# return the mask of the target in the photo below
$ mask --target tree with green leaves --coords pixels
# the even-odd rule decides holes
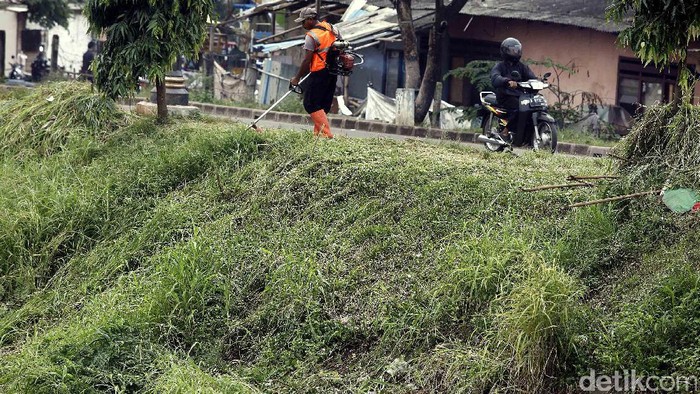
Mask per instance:
[[[129,96],[136,89],[139,76],[146,76],[155,83],[159,120],[164,121],[167,117],[167,107],[165,101],[165,75],[170,71],[178,56],[196,57],[205,39],[209,17],[214,15],[215,9],[213,0],[88,0],[84,11],[90,23],[90,32],[98,37],[103,34],[106,38],[101,53],[97,55],[92,65],[96,86],[106,95],[113,98]]]
[[[621,45],[631,48],[641,60],[647,64],[653,63],[660,68],[668,66],[673,62],[677,62],[679,66],[678,84],[684,97],[689,98],[688,92],[691,92],[695,82],[686,63],[689,43],[700,36],[700,2],[696,0],[613,0],[607,11],[608,17],[615,21],[622,21],[631,15],[631,25],[620,32],[617,40]]]

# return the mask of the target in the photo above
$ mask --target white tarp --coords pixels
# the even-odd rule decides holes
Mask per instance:
[[[375,120],[384,121],[390,123],[394,123],[396,118],[396,100],[390,97],[384,95],[369,87],[368,88],[366,103],[364,114],[365,119],[370,120]],[[460,122],[456,120],[463,115],[463,110],[456,110],[452,111],[441,111],[440,118],[440,129],[466,129],[470,128],[471,121],[467,120]],[[455,106],[441,100],[441,109],[455,108]],[[430,125],[429,119],[427,116],[423,123],[425,125]]]
[[[367,96],[365,110],[365,119],[370,120],[379,120],[394,124],[396,116],[396,100],[380,93],[369,87],[367,89]]]
[[[452,130],[461,129],[469,129],[471,126],[471,121],[470,119],[459,121],[457,120],[464,115],[463,110],[459,109],[452,111],[443,111],[446,109],[455,108],[455,106],[448,103],[444,101],[441,101],[440,124],[440,129],[448,129]]]

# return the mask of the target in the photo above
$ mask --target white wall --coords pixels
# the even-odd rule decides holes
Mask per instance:
[[[4,64],[4,72],[5,76],[9,76],[10,68],[11,57],[16,56],[18,39],[17,34],[17,13],[9,11],[4,11],[0,10],[0,30],[5,31],[5,51],[4,55],[5,59]]]
[[[69,20],[68,27],[64,28],[60,26],[56,26],[49,30],[46,35],[46,55],[51,58],[52,48],[51,48],[53,36],[58,34],[59,42],[58,60],[57,64],[59,68],[63,67],[67,72],[79,72],[82,65],[82,55],[87,49],[87,45],[92,40],[88,32],[88,20],[80,13],[76,12],[73,17]],[[35,23],[29,22],[27,28],[30,29],[43,29]]]

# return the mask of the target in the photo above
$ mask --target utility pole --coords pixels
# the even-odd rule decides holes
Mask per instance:
[[[209,49],[207,57],[206,71],[206,75],[209,76],[213,74],[214,62],[213,54],[214,32],[214,23],[210,19],[209,36]]]

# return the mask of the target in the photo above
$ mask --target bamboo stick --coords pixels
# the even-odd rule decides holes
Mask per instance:
[[[544,185],[531,188],[521,188],[521,191],[526,192],[554,189],[564,188],[583,187],[593,187],[594,185],[590,183],[586,182],[580,182],[578,183],[572,183],[556,185]]]
[[[591,179],[617,179],[621,178],[620,176],[616,175],[595,175],[591,176],[573,175],[568,175],[570,176],[566,179],[572,181]]]
[[[609,202],[617,201],[639,197],[652,194],[660,194],[662,190],[654,190],[626,195],[625,195],[590,201],[572,204],[567,207],[574,208],[604,203]]]

